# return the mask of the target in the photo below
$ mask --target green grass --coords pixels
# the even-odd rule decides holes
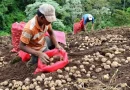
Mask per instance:
[[[0,31],[0,36],[9,36],[10,34],[4,31]]]

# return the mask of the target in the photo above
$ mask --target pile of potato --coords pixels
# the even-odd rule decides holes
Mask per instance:
[[[0,67],[2,67],[8,64],[5,60],[4,62],[4,58],[6,57],[0,57]]]
[[[63,56],[57,55],[55,55],[49,59],[51,61],[47,64],[50,65],[51,65],[59,61],[63,61]]]
[[[55,72],[57,75],[57,77],[50,76],[46,76],[46,74],[43,74],[39,75],[35,78],[27,78],[23,81],[11,80],[6,80],[0,83],[0,90],[39,90],[43,90],[40,86],[41,82],[43,84],[44,90],[60,90],[61,86],[63,90],[70,90],[65,87],[69,87],[73,86],[76,87],[80,90],[88,90],[90,89],[85,89],[85,85],[88,85],[93,82],[92,79],[95,80],[97,79],[97,76],[94,76],[97,74],[103,71],[104,70],[109,70],[113,68],[117,68],[121,66],[130,62],[130,57],[118,57],[118,55],[123,55],[126,50],[129,50],[130,52],[130,48],[129,46],[124,44],[124,45],[119,46],[117,45],[112,45],[101,50],[103,52],[100,52],[98,51],[90,55],[84,55],[80,60],[74,59],[70,61],[76,63],[77,64],[70,66],[66,66],[63,70],[59,69]],[[72,41],[76,47],[73,47],[81,51],[88,49],[95,46],[99,46],[103,44],[106,45],[108,45],[112,43],[118,43],[127,42],[127,39],[125,38],[121,35],[113,35],[107,34],[109,35],[100,36],[99,38],[86,36],[84,38],[80,37],[79,40],[82,40],[82,43],[80,43],[74,39]],[[63,59],[63,57],[56,55],[50,58],[50,64],[53,64],[57,62],[58,61],[62,61]],[[105,74],[101,76],[103,80],[107,82],[110,81],[110,80],[112,76],[108,73]],[[67,45],[64,47],[69,49],[73,46],[70,45],[72,44],[67,42]],[[0,67],[5,63],[3,60],[2,56],[0,59]],[[125,87],[128,85],[124,84],[121,84],[121,87]],[[97,73],[96,74],[92,74],[95,73]]]

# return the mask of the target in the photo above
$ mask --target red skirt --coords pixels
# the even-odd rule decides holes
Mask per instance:
[[[73,31],[75,35],[76,34],[82,30],[84,29],[83,20],[83,19],[79,21],[81,22],[74,23],[73,27]]]

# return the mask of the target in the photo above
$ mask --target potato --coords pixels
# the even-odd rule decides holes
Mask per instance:
[[[54,56],[50,58],[50,62],[54,62],[54,63],[58,61],[62,61],[63,59],[63,57],[62,56],[54,55]]]
[[[105,81],[109,81],[110,77],[109,74],[105,74],[107,75],[103,75],[102,79]]]
[[[115,68],[119,66],[118,65],[119,63],[115,61],[114,60],[111,64],[111,66]]]

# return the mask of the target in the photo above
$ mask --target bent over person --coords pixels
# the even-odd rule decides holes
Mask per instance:
[[[38,62],[38,58],[40,58],[41,61],[46,64],[47,63],[49,62],[49,58],[44,52],[50,49],[56,48],[61,49],[63,48],[58,44],[58,43],[55,38],[52,28],[51,23],[55,21],[56,21],[55,10],[55,9],[52,5],[48,4],[43,4],[38,8],[37,13],[32,19],[28,21],[23,30],[22,34],[20,38],[20,49],[30,54],[31,54],[31,59],[27,62],[27,66],[29,67],[33,65]],[[49,37],[44,35],[47,31],[50,36]]]
[[[88,22],[92,21],[91,31],[92,29],[93,31],[94,25],[94,17],[90,14],[85,14],[82,16],[84,28],[83,30],[88,30],[86,28],[88,24]]]
[[[91,30],[93,30],[94,26],[94,17],[90,14],[85,14],[81,17],[83,18],[78,22],[74,23],[73,28],[73,33],[76,34],[82,31],[86,31],[87,29],[88,22],[89,22],[93,21],[92,22]]]

